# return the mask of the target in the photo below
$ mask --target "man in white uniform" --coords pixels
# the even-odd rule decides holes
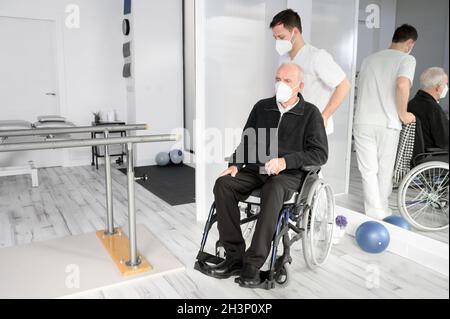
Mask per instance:
[[[410,53],[418,37],[416,29],[409,25],[402,25],[395,32],[392,43],[390,48],[371,55],[363,61],[359,77],[358,94],[358,100],[355,117],[354,134],[358,165],[362,178],[364,195],[365,211],[367,215],[380,220],[392,214],[387,203],[392,190],[392,179],[400,133],[403,124],[408,124],[415,121],[414,115],[407,112],[407,107],[416,67],[416,60]]]
[[[304,71],[305,86],[302,94],[305,100],[317,106],[321,112],[328,135],[333,133],[334,129],[334,124],[331,117],[341,104],[351,88],[351,84],[344,72],[329,53],[323,49],[319,49],[305,42],[302,36],[302,29],[301,18],[295,11],[288,9],[277,14],[273,19],[270,25],[273,35],[276,40],[276,49],[280,55],[280,65],[284,63],[297,63]]]

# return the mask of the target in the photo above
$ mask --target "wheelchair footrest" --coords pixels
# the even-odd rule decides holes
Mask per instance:
[[[200,262],[204,262],[210,264],[217,265],[222,262],[224,261],[224,259],[220,257],[207,253],[203,251],[200,251],[197,256],[197,261]]]
[[[269,279],[270,273],[270,271],[261,271],[260,274],[260,279],[261,279],[259,284],[251,285],[243,285],[239,277],[235,278],[235,283],[239,284],[241,287],[255,289],[262,289],[269,290],[275,288],[275,280],[271,280]]]
[[[194,269],[199,271],[204,274],[208,274],[212,267],[213,268],[219,264],[224,261],[224,259],[208,253],[201,251],[200,251],[197,256],[197,260],[194,265]]]

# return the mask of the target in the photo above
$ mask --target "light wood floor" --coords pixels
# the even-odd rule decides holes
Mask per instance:
[[[386,252],[380,255],[372,255],[362,252],[350,237],[346,237],[342,243],[334,247],[328,262],[324,267],[316,271],[306,269],[299,243],[293,247],[293,259],[291,281],[287,288],[279,288],[269,291],[240,289],[231,279],[219,281],[205,276],[192,270],[204,225],[195,221],[195,204],[172,207],[136,184],[136,203],[138,223],[143,224],[159,238],[185,266],[186,270],[122,287],[107,289],[80,296],[84,298],[449,298],[449,279],[444,276],[396,255]],[[28,177],[22,176],[0,178],[0,248],[13,246],[89,232],[104,228],[105,218],[104,176],[102,171],[87,167],[40,169],[40,188],[31,189]],[[114,208],[117,225],[125,226],[127,220],[126,177],[117,170],[113,170]],[[209,243],[211,248],[218,233],[214,230],[211,234],[212,239]]]
[[[362,182],[361,175],[357,166],[356,154],[354,151],[352,154],[351,168],[349,190],[349,194],[345,195],[338,196],[336,200],[336,204],[343,207],[353,210],[357,212],[364,212],[364,197],[362,187]],[[435,232],[427,232],[419,231],[413,228],[413,231],[427,237],[447,243],[449,243],[449,229],[443,231]],[[395,215],[401,215],[398,209],[397,200],[397,190],[394,190],[390,198],[389,202],[389,206],[392,210]]]

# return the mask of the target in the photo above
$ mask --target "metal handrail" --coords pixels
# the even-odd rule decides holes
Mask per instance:
[[[71,127],[55,128],[47,128],[25,129],[14,130],[4,131],[0,131],[0,137],[32,136],[47,135],[70,134],[82,133],[103,132],[107,131],[111,132],[120,131],[124,131],[147,130],[149,125],[145,124],[129,124],[127,125],[110,125],[88,126]]]
[[[148,135],[124,137],[107,138],[85,139],[79,139],[57,140],[55,141],[49,140],[41,142],[31,142],[9,143],[0,144],[0,152],[24,151],[67,148],[86,147],[91,146],[112,145],[132,143],[164,142],[171,141],[177,141],[180,136],[173,134],[167,134],[165,135]]]

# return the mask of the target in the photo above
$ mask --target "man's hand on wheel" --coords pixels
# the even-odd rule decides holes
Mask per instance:
[[[277,158],[271,160],[265,164],[265,168],[268,175],[280,175],[278,174],[286,169],[286,162],[284,158]]]
[[[237,166],[232,166],[230,167],[223,172],[220,176],[221,177],[225,176],[230,175],[233,177],[235,177],[238,172],[238,170]]]

